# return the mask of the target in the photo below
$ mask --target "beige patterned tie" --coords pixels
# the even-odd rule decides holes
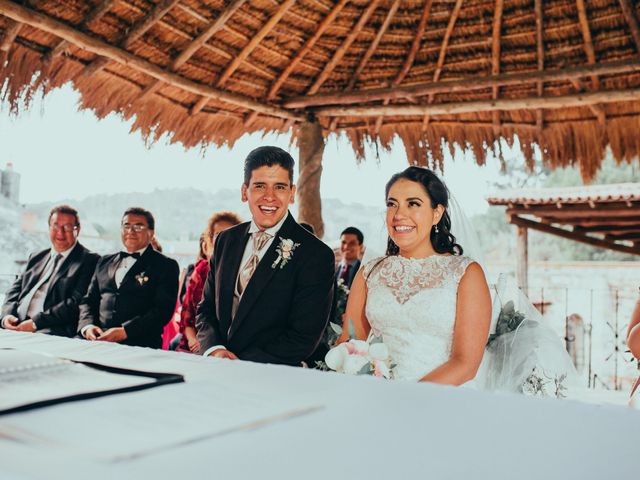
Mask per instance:
[[[241,296],[245,289],[257,267],[259,262],[258,254],[270,239],[272,236],[265,232],[256,232],[252,234],[253,246],[253,250],[252,254],[241,270],[238,279],[238,292]]]

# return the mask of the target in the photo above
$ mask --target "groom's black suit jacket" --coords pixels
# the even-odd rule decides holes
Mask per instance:
[[[91,252],[79,243],[77,243],[49,280],[42,311],[34,315],[32,319],[36,326],[38,332],[70,337],[75,335],[78,322],[78,304],[86,292],[97,262],[100,256]],[[7,292],[0,316],[11,315],[17,316],[18,306],[20,302],[32,289],[40,279],[44,272],[52,250],[49,248],[31,255],[27,263],[25,271],[14,283]]]
[[[201,354],[214,345],[222,345],[242,359],[256,362],[299,365],[314,351],[327,324],[333,296],[334,272],[334,255],[329,247],[302,227],[289,215],[263,257],[247,286],[240,301],[235,318],[231,319],[234,292],[241,261],[249,236],[250,223],[245,223],[225,231],[218,236],[211,261],[211,267],[204,289],[202,300],[198,307],[197,322],[198,336],[201,346]],[[283,239],[289,239],[299,244],[293,251],[290,260],[282,267],[273,265],[278,257],[277,249]]]
[[[115,273],[120,262],[120,253],[102,257],[97,265],[87,293],[80,303],[80,318],[78,328],[78,334],[86,325],[95,325],[104,330],[115,327],[124,327],[127,337],[123,344],[157,348],[162,347],[162,332],[165,325],[170,320],[175,308],[177,296],[179,270],[177,262],[156,251],[149,245],[126,274],[118,288],[115,281]]]

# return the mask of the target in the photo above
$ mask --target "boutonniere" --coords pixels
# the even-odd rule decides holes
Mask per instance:
[[[273,270],[278,266],[281,270],[293,256],[293,252],[301,243],[294,243],[293,240],[280,237],[280,243],[276,249],[278,256],[272,265]]]
[[[135,276],[135,280],[137,281],[140,286],[144,286],[149,280],[149,277],[145,274],[144,270],[143,272],[140,272],[139,274]]]

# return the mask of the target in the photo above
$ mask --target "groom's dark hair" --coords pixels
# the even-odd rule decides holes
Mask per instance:
[[[288,172],[290,184],[293,185],[293,175],[295,162],[289,153],[279,147],[271,146],[264,146],[254,149],[249,153],[244,162],[244,185],[249,186],[250,181],[253,170],[266,166],[270,167],[276,165],[280,166]]]

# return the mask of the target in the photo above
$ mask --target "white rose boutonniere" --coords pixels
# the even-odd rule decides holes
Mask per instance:
[[[137,282],[140,286],[144,286],[149,280],[149,278],[144,271],[143,271],[134,277]]]
[[[274,269],[279,266],[281,270],[288,262],[292,258],[294,250],[301,244],[299,243],[294,243],[293,240],[280,237],[279,236],[280,242],[276,249],[278,256],[274,262],[273,261],[272,268]]]

